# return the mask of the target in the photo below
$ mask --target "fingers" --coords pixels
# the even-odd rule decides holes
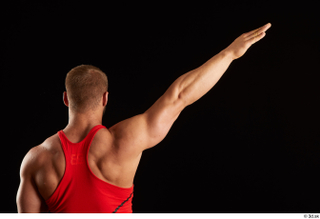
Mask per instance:
[[[250,39],[255,38],[259,36],[263,33],[264,33],[271,27],[271,23],[269,23],[265,25],[252,31],[248,32],[244,34],[247,41],[248,40],[252,40]]]
[[[231,51],[234,57],[232,58],[235,59],[240,58],[250,47],[253,44],[261,40],[266,35],[266,31],[271,27],[271,24],[269,23],[259,28],[249,32],[243,34],[234,40],[227,48],[227,50]]]
[[[251,45],[257,42],[263,38],[266,34],[265,32],[261,32],[260,34],[256,35],[248,40],[247,43],[248,41]]]

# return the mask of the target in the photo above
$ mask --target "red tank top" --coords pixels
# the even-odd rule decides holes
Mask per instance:
[[[50,212],[75,213],[110,213],[114,212],[123,213],[132,213],[132,208],[133,186],[130,188],[123,188],[113,185],[102,180],[95,176],[91,170],[88,163],[88,154],[91,143],[98,130],[106,127],[99,125],[91,129],[87,136],[80,143],[73,143],[69,141],[62,130],[58,132],[66,162],[65,172],[63,177],[55,191],[46,202]]]

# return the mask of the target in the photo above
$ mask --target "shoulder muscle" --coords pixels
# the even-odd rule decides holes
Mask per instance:
[[[20,170],[20,176],[21,180],[17,195],[17,202],[18,212],[40,212],[45,211],[45,207],[44,202],[38,191],[34,178],[35,173],[39,164],[39,156],[41,153],[41,148],[38,146],[33,148],[27,153],[22,162]]]

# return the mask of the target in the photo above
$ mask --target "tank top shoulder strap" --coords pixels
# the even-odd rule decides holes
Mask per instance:
[[[69,160],[68,158],[75,149],[74,145],[75,146],[77,146],[79,152],[84,149],[84,153],[88,152],[88,150],[95,135],[99,130],[106,127],[102,125],[98,125],[94,127],[93,127],[87,135],[82,141],[78,143],[74,143],[70,142],[70,141],[62,130],[59,131],[58,134],[61,144],[65,157]]]
[[[62,130],[60,130],[59,132],[58,130],[58,135],[60,140],[63,151],[66,152],[68,144],[68,140],[66,136]]]
[[[84,141],[85,141],[85,145],[90,146],[91,143],[95,135],[100,129],[105,128],[106,128],[106,127],[102,125],[98,125],[94,127],[93,127],[85,138]]]

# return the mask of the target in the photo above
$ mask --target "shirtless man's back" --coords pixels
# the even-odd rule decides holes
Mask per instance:
[[[17,196],[18,212],[47,212],[51,210],[47,200],[57,197],[54,201],[63,209],[67,209],[68,203],[63,203],[68,197],[68,192],[60,190],[61,184],[65,184],[67,189],[72,189],[70,185],[75,185],[80,182],[72,182],[72,176],[67,183],[67,170],[73,168],[72,160],[81,160],[81,168],[87,168],[92,175],[89,183],[100,183],[118,191],[126,191],[133,187],[133,180],[143,151],[156,145],[164,139],[174,122],[185,107],[193,103],[204,95],[216,84],[233,60],[242,56],[250,46],[264,37],[267,30],[272,25],[268,24],[260,28],[243,34],[225,49],[213,57],[201,66],[179,77],[168,89],[146,112],[120,122],[109,129],[101,127],[104,111],[108,101],[108,82],[104,73],[96,67],[88,65],[83,65],[76,67],[69,72],[66,79],[66,92],[64,92],[64,102],[69,110],[69,123],[60,134],[66,137],[69,146],[65,146],[58,133],[48,138],[40,145],[31,149],[27,154],[22,162],[20,174],[21,180]],[[77,154],[71,154],[71,166],[66,159],[66,150],[81,144],[97,125],[101,128],[92,136],[92,141],[83,144],[88,148],[87,157]],[[120,203],[115,210],[121,209],[126,202],[131,202],[131,197],[112,197],[105,195],[114,202]],[[81,202],[89,202],[90,196],[87,200],[81,200]],[[82,188],[89,191],[94,188]],[[86,212],[90,212],[90,209],[82,209]],[[98,201],[92,204],[99,205]],[[125,210],[130,212],[133,210]]]

